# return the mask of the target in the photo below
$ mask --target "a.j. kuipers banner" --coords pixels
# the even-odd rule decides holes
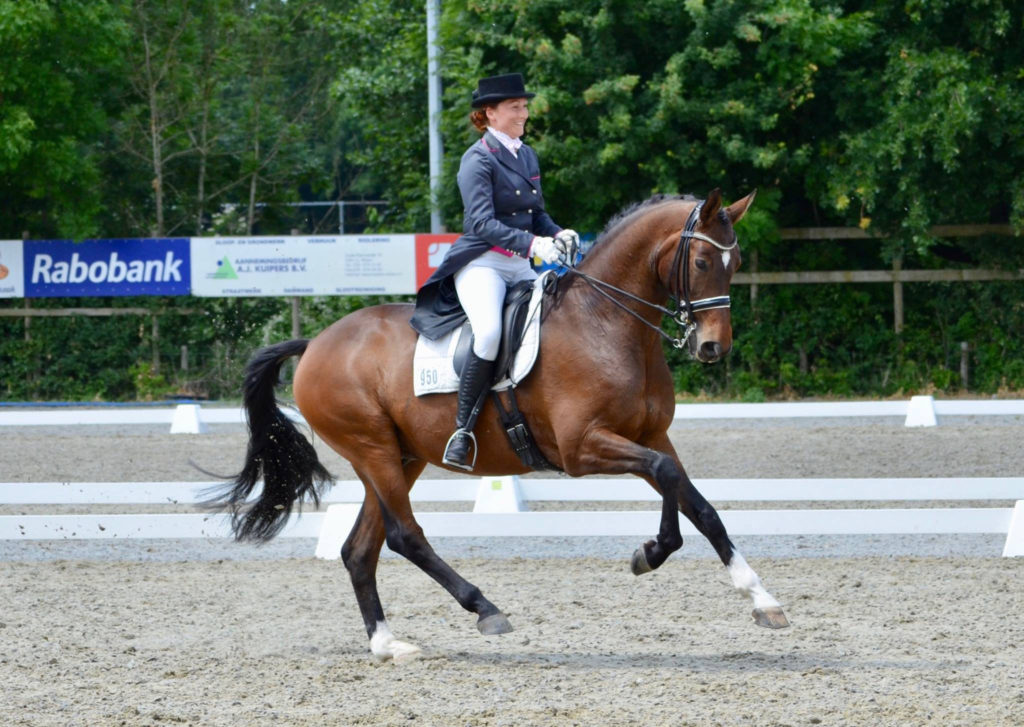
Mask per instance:
[[[215,297],[392,294],[413,294],[440,262],[456,235],[407,234],[273,237],[223,237],[87,240],[79,243],[63,240],[0,241],[0,297],[61,297],[151,295],[190,295]]]

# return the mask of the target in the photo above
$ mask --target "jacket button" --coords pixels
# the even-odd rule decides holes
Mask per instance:
[[[537,194],[537,190],[535,189],[532,190],[533,194]]]
[[[527,212],[527,213],[531,213],[532,215],[532,209],[528,209]]]
[[[517,188],[515,192],[518,197],[521,193],[522,192],[518,189]]]
[[[514,216],[518,213],[514,212],[513,211],[512,216]]]

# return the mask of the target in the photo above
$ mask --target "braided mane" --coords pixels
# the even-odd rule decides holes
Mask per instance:
[[[616,229],[629,218],[635,214],[650,207],[664,202],[675,201],[688,201],[695,202],[701,199],[691,194],[656,194],[646,200],[629,205],[612,217],[598,236],[594,244],[595,248],[609,238]],[[724,206],[717,211],[717,218],[723,223],[731,224]]]
[[[698,199],[692,195],[657,194],[643,201],[630,204],[612,217],[598,236],[595,245],[600,244],[610,236],[611,232],[629,217],[638,212],[647,208],[664,202],[680,200],[687,201],[694,201]]]

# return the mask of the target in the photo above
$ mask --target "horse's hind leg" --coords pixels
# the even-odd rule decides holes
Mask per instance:
[[[342,559],[349,573],[370,642],[371,651],[381,662],[392,658],[397,662],[413,659],[421,653],[419,647],[394,638],[387,623],[378,593],[376,581],[376,570],[385,536],[385,532],[378,499],[371,487],[367,484],[365,500],[356,522],[341,551]],[[424,467],[424,463],[413,463],[406,466],[406,479],[409,487]]]
[[[406,481],[397,465],[398,453],[397,444],[393,456],[383,457],[364,451],[356,470],[363,482],[371,485],[378,498],[387,544],[391,550],[404,556],[433,578],[453,596],[463,608],[478,615],[477,630],[486,635],[500,634],[511,631],[512,627],[505,615],[483,595],[479,588],[467,581],[438,556],[426,539],[412,512]]]

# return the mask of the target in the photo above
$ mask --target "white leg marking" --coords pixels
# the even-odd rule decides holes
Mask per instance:
[[[722,256],[723,264],[724,268],[728,269],[731,258],[731,253],[728,251],[723,251]]]
[[[734,550],[727,568],[734,585],[738,590],[751,598],[755,608],[763,609],[781,606],[778,602],[763,586],[759,578],[740,553]]]
[[[415,659],[421,652],[420,648],[412,644],[395,639],[385,621],[379,621],[370,642],[370,649],[374,656],[381,662],[391,659],[398,663]]]

